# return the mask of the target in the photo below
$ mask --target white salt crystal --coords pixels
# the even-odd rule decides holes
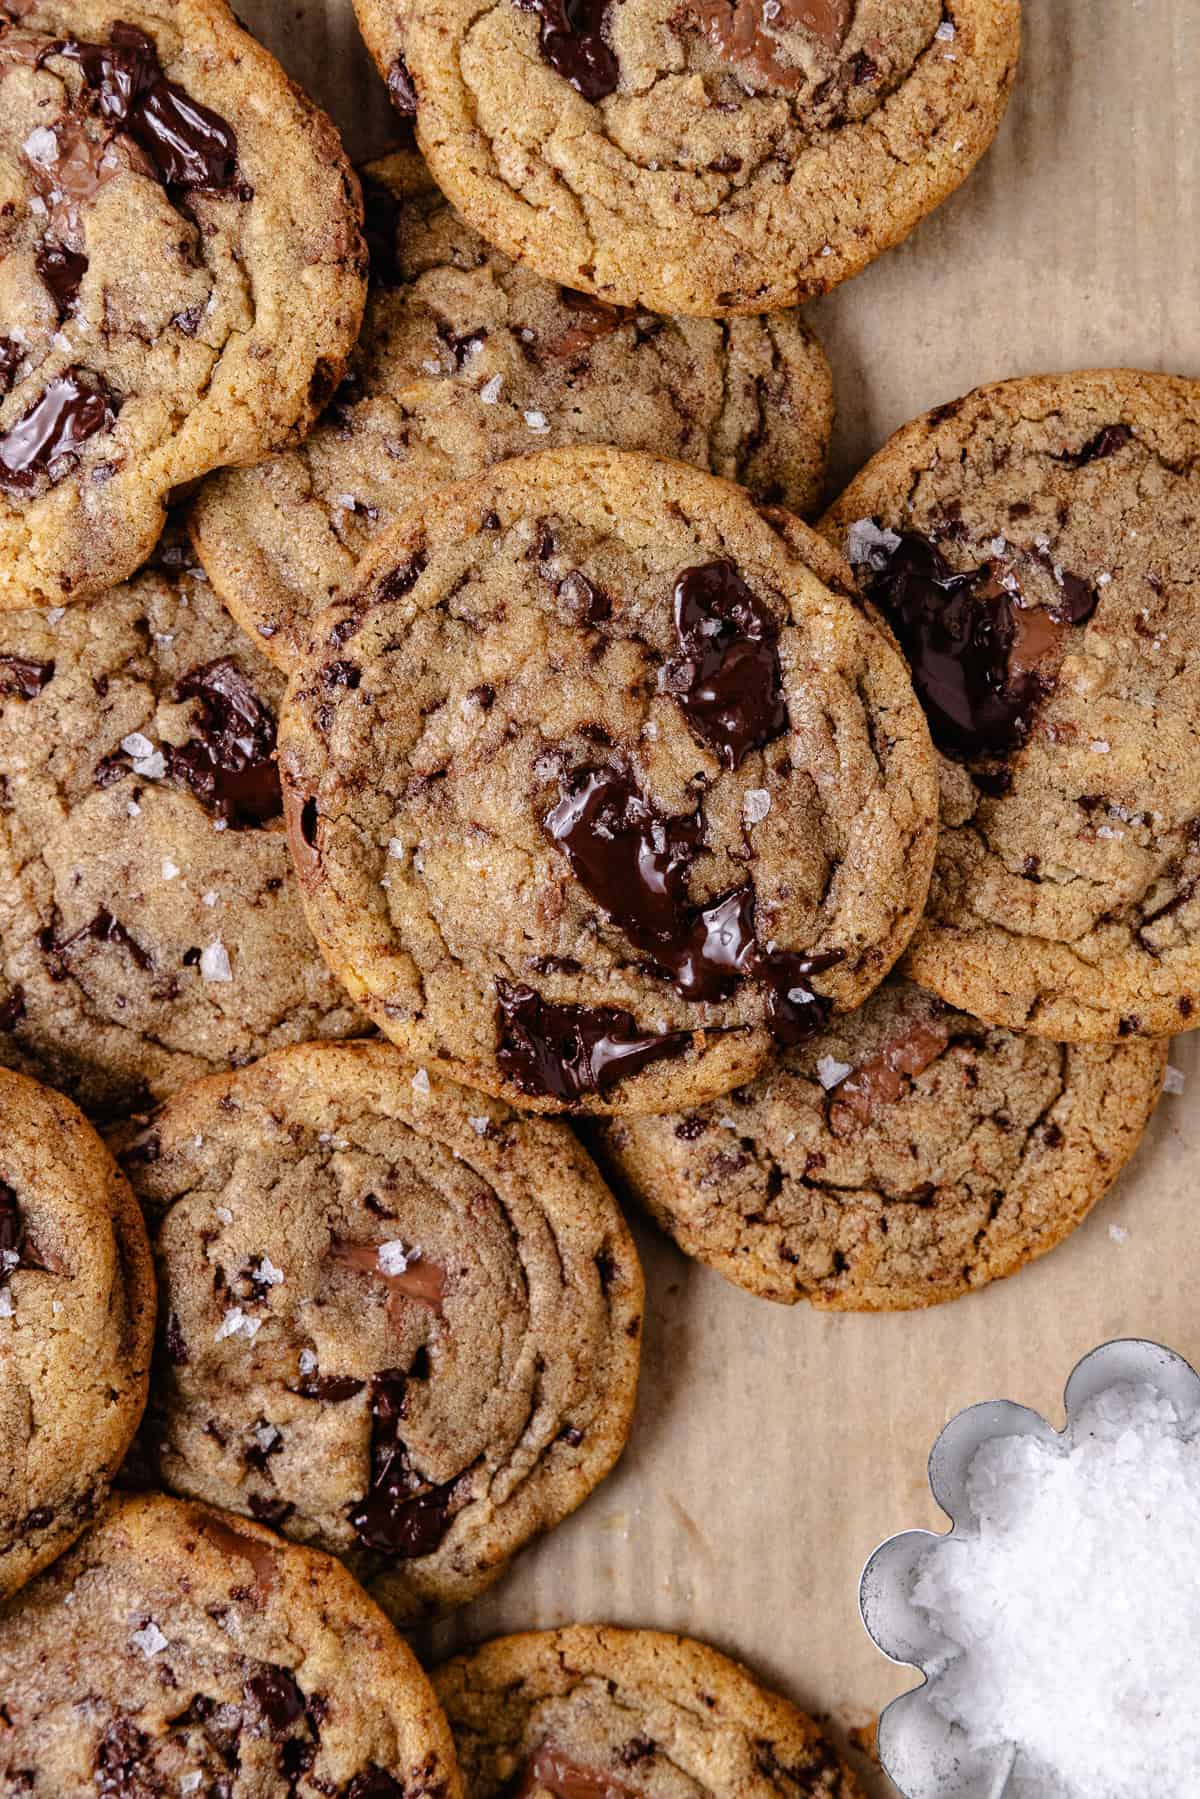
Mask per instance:
[[[1183,1072],[1172,1065],[1168,1065],[1165,1075],[1163,1091],[1168,1094],[1177,1095],[1185,1090],[1186,1078]]]
[[[846,542],[846,557],[853,566],[867,565],[880,573],[887,568],[890,558],[900,546],[901,538],[896,532],[878,527],[872,519],[865,518],[850,524]]]
[[[738,1128],[737,1121],[733,1118],[728,1116],[724,1116],[718,1119],[718,1124],[722,1127],[735,1132]]]
[[[1104,754],[1110,753],[1111,749],[1110,743],[1106,740],[1097,739],[1090,742],[1090,748],[1093,753]]]
[[[22,147],[25,154],[31,161],[41,166],[51,165],[59,159],[59,145],[55,132],[45,126],[38,126],[31,131],[24,141]]]
[[[255,1279],[267,1285],[272,1286],[282,1284],[285,1278],[282,1270],[272,1263],[268,1257],[264,1255],[260,1259],[256,1268],[252,1270]]]
[[[1195,1413],[1182,1419],[1171,1402],[1148,1385],[1108,1388],[1081,1411],[1066,1445],[1022,1435],[985,1442],[970,1465],[966,1494],[978,1528],[945,1541],[921,1557],[912,1597],[941,1635],[962,1649],[932,1680],[927,1693],[938,1712],[962,1728],[973,1751],[1017,1749],[1005,1799],[1139,1799],[1196,1794],[1200,1761],[1200,1446]]]
[[[318,1366],[318,1357],[314,1352],[308,1349],[303,1349],[299,1357],[299,1370],[302,1375],[306,1375],[315,1371]]]
[[[222,1206],[217,1206],[214,1211],[219,1222],[226,1225],[233,1222],[233,1213],[229,1208]],[[202,1147],[203,1141],[202,1136],[197,1136],[194,1141],[196,1147]]]
[[[260,1450],[267,1453],[276,1443],[280,1437],[280,1433],[276,1427],[269,1423],[254,1426],[252,1434]]]
[[[8,1286],[0,1287],[0,1317],[12,1317],[14,1313],[14,1306],[11,1292]]]
[[[992,554],[998,557],[1003,556],[1006,552],[1008,546],[1006,538],[1002,535],[998,535],[991,540],[990,546]]]
[[[380,1272],[386,1275],[395,1276],[405,1273],[411,1260],[419,1259],[419,1252],[415,1250],[407,1250],[401,1240],[391,1240],[380,1245],[377,1252],[377,1261]]]
[[[743,814],[746,823],[750,825],[756,824],[765,819],[771,809],[771,797],[767,789],[751,789],[744,795]]]
[[[61,607],[55,607],[48,610],[45,616],[48,624],[53,627],[59,623],[65,614],[65,608]]]
[[[145,1626],[130,1634],[130,1642],[140,1650],[147,1661],[150,1660],[167,1646],[168,1639],[153,1621],[148,1621]]]
[[[126,736],[121,742],[121,748],[125,754],[136,760],[148,757],[154,753],[154,744],[141,733],[135,732]]]
[[[181,1794],[187,1795],[197,1791],[203,1779],[203,1773],[199,1770],[194,1770],[181,1775],[179,1785]]]
[[[545,414],[538,410],[527,410],[524,414],[524,418],[527,425],[532,431],[541,434],[549,431],[550,427]]]
[[[495,404],[499,399],[503,384],[503,376],[495,375],[486,382],[479,390],[479,399],[486,404]]]
[[[202,903],[206,906],[211,908],[217,906],[219,895],[214,891],[209,891],[202,896]]]
[[[430,1093],[430,1078],[426,1069],[421,1066],[412,1077],[411,1084],[414,1090],[423,1094]]]
[[[199,966],[202,977],[206,982],[224,983],[231,982],[233,977],[229,957],[224,945],[219,939],[202,949]]]
[[[403,861],[406,852],[404,843],[400,838],[392,836],[388,842],[388,853],[390,858],[399,861]]]
[[[141,809],[137,802],[131,800],[127,804],[126,808],[127,814],[130,818],[135,818],[141,815]]]
[[[816,1067],[817,1077],[825,1091],[831,1090],[841,1083],[851,1073],[851,1065],[839,1061],[830,1055],[819,1058]]]
[[[160,780],[166,776],[167,768],[165,756],[161,750],[157,750],[144,757],[133,761],[132,766],[134,774],[147,779]]]
[[[262,1320],[247,1314],[241,1308],[235,1307],[227,1310],[213,1341],[219,1342],[233,1335],[243,1335],[249,1339],[253,1339],[261,1327]]]
[[[468,1121],[474,1131],[481,1137],[486,1135],[490,1122],[488,1116],[469,1116]]]
[[[179,866],[168,858],[164,858],[161,867],[162,876],[163,880],[168,882],[176,878],[181,872]]]
[[[934,35],[937,40],[944,42],[953,41],[956,35],[956,28],[953,22],[945,19],[938,27]]]

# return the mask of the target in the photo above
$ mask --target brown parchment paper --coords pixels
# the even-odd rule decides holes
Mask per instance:
[[[889,1665],[866,1638],[856,1610],[859,1570],[878,1540],[904,1527],[944,1525],[925,1484],[925,1458],[942,1424],[959,1408],[987,1397],[1010,1396],[1061,1421],[1061,1389],[1076,1359],[1115,1335],[1151,1336],[1200,1361],[1200,1034],[1177,1041],[1172,1059],[1188,1078],[1183,1095],[1165,1097],[1139,1154],[1113,1193],[1065,1246],[1012,1280],[934,1312],[877,1318],[829,1317],[754,1301],[641,1229],[648,1290],[642,1394],[634,1437],[621,1466],[574,1518],[529,1552],[491,1594],[436,1631],[425,1647],[440,1655],[500,1631],[598,1619],[689,1631],[746,1660],[781,1690],[830,1722],[842,1746],[916,1677]],[[839,409],[833,476],[838,485],[903,421],[990,378],[1074,367],[1123,364],[1200,376],[1200,0],[1027,0],[1023,67],[1001,136],[972,179],[905,244],[808,312],[834,363]],[[247,22],[337,120],[356,159],[384,152],[397,138],[385,94],[359,42],[349,0],[238,0]],[[876,1799],[894,1789],[860,1756],[856,1761]]]

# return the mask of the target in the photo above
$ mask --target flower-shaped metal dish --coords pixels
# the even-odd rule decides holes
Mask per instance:
[[[1005,1799],[1018,1749],[972,1751],[962,1731],[938,1713],[930,1693],[941,1672],[961,1651],[938,1633],[910,1597],[921,1557],[948,1537],[924,1530],[903,1533],[884,1542],[867,1562],[860,1586],[860,1611],[867,1629],[879,1649],[895,1663],[910,1665],[924,1676],[922,1684],[895,1700],[881,1715],[877,1748],[885,1771],[906,1799]],[[1115,1386],[1148,1385],[1170,1400],[1182,1417],[1200,1410],[1200,1375],[1177,1353],[1147,1340],[1115,1340],[1094,1350],[1075,1367],[1065,1387],[1066,1429],[1059,1434],[1035,1411],[1002,1399],[978,1404],[956,1415],[940,1434],[929,1458],[931,1493],[953,1524],[949,1536],[971,1534],[978,1527],[967,1501],[967,1475],[976,1453],[987,1440],[1027,1434],[1059,1448],[1070,1445],[1079,1412],[1101,1393]]]

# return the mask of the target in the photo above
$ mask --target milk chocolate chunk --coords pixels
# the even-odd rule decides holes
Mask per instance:
[[[737,768],[749,753],[782,734],[788,724],[777,645],[779,629],[764,606],[742,578],[732,562],[722,559],[683,571],[674,589],[674,619],[680,654],[665,666],[663,686],[678,702],[693,729],[713,749],[727,768]]]
[[[520,9],[535,12],[540,19],[539,46],[543,59],[587,100],[593,103],[612,94],[619,84],[620,72],[617,58],[602,34],[608,8],[608,0],[513,0]]]
[[[547,1743],[540,1746],[527,1763],[516,1790],[515,1799],[529,1799],[538,1792],[546,1792],[558,1799],[634,1799],[633,1789],[603,1771],[585,1766],[552,1744]]]
[[[13,493],[28,491],[42,474],[48,474],[52,484],[74,465],[64,460],[92,437],[111,428],[116,418],[117,402],[108,391],[74,369],[52,380],[26,413],[0,437],[0,488]]]
[[[632,1014],[620,1007],[592,1007],[548,1002],[528,986],[496,982],[500,1023],[499,1066],[523,1091],[573,1101],[589,1094],[603,1093],[621,1079],[662,1058],[682,1053],[688,1042],[687,1032],[672,1032],[655,1035],[640,1032]]]

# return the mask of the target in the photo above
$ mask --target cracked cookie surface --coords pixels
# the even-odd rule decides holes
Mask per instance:
[[[606,1124],[598,1144],[601,1162],[687,1252],[761,1297],[840,1310],[894,1310],[945,1302],[1014,1272],[1064,1239],[1108,1189],[1135,1149],[1159,1095],[1167,1053],[1165,1044],[1062,1045],[984,1025],[902,978],[892,977],[854,1015],[835,1021],[816,1040],[788,1054],[753,1083],[700,1112]]]
[[[166,540],[158,564],[96,600],[49,612],[0,614],[0,1062],[63,1087],[91,1115],[107,1119],[144,1106],[185,1081],[304,1037],[352,1035],[369,1027],[326,968],[307,934],[283,829],[279,780],[272,756],[283,680],[220,607],[207,584],[188,573],[183,545]]]
[[[99,1511],[137,1427],[146,1399],[155,1312],[154,1277],[145,1227],[131,1192],[99,1138],[68,1099],[24,1077],[0,1069],[0,1597],[7,1598],[69,1546]]]
[[[832,559],[801,524],[776,531],[739,490],[687,466],[611,449],[581,448],[517,460],[431,497],[402,520],[363,564],[356,590],[323,614],[286,697],[279,747],[290,834],[309,920],[327,958],[381,1029],[412,1054],[530,1110],[663,1111],[714,1096],[753,1075],[780,1041],[793,1041],[867,996],[906,944],[924,900],[936,826],[933,753],[900,656],[853,601],[822,583]]]
[[[516,1790],[532,1799],[685,1799],[706,1794],[729,1799],[859,1799],[861,1789],[814,1722],[737,1664],[699,1641],[652,1631],[578,1626],[496,1639],[435,1669],[431,1678],[455,1739],[466,1799],[494,1799]]]
[[[59,603],[98,593],[132,572],[152,551],[171,491],[224,464],[249,462],[304,430],[336,386],[360,322],[366,284],[359,191],[334,129],[218,0],[145,0],[131,9],[114,0],[6,0],[0,7],[0,609]]]
[[[95,1795],[217,1795],[227,1799],[460,1799],[461,1787],[447,1725],[416,1660],[379,1611],[335,1559],[284,1542],[256,1524],[155,1494],[111,1503],[97,1527],[63,1560],[0,1613],[0,1681],[7,1722],[0,1745],[0,1786],[37,1799],[95,1799]]]
[[[210,1078],[175,1095],[126,1146],[122,1159],[151,1224],[164,1324],[144,1442],[170,1488],[246,1513],[341,1556],[396,1621],[407,1625],[483,1592],[524,1544],[574,1510],[618,1458],[631,1422],[640,1349],[642,1282],[637,1256],[614,1200],[565,1125],[517,1117],[500,1104],[438,1080],[385,1044],[294,1046],[235,1074]]]
[[[1200,383],[1128,371],[1093,371],[1018,380],[982,389],[903,428],[862,471],[822,524],[830,541],[856,558],[861,584],[892,621],[942,750],[942,826],[930,903],[905,965],[914,978],[989,1022],[1070,1042],[1168,1034],[1200,1024],[1200,725]]]
[[[609,443],[692,461],[802,513],[818,504],[832,422],[832,385],[828,364],[815,338],[795,313],[727,322],[667,318],[606,306],[580,291],[556,287],[488,246],[446,204],[415,152],[371,164],[363,172],[373,272],[363,333],[336,401],[304,443],[248,469],[223,472],[205,484],[190,517],[196,547],[221,597],[269,656],[286,669],[294,660],[318,611],[350,586],[356,565],[378,531],[432,487],[467,476],[510,456],[577,442]]]
[[[545,276],[619,303],[703,316],[772,311],[833,287],[907,233],[964,179],[996,134],[1014,75],[1019,43],[1018,0],[624,0],[620,6],[597,0],[565,7],[562,0],[404,0],[355,0],[360,26],[400,111],[414,114],[418,140],[447,196],[483,235]]]

